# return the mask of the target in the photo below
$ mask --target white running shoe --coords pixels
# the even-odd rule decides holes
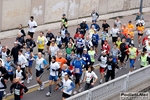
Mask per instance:
[[[27,84],[31,83],[30,82],[30,78],[27,79]]]
[[[44,83],[42,83],[41,88],[42,91],[44,88]]]
[[[39,86],[38,90],[40,91],[41,90],[41,86]]]
[[[29,76],[31,77],[28,79],[33,80],[33,76]]]
[[[100,84],[104,83],[103,82],[102,78],[100,81]]]
[[[52,96],[50,92],[47,92],[46,95],[48,97]]]
[[[81,87],[78,91],[79,93],[82,92],[83,88]]]
[[[140,43],[138,47],[140,48]]]
[[[77,94],[77,91],[74,91],[73,93],[74,95]]]

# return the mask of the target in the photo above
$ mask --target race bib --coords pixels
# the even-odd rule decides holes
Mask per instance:
[[[101,61],[102,64],[105,64],[105,61]]]
[[[42,44],[42,41],[39,41],[39,44]]]
[[[75,72],[78,73],[80,73],[80,69],[79,68],[75,68]]]
[[[83,60],[86,61],[86,57],[83,57]]]
[[[112,70],[112,66],[110,65],[108,65],[108,70]]]
[[[90,77],[87,77],[86,80],[87,83],[90,83],[91,79]]]
[[[20,95],[20,90],[19,89],[15,89],[14,92],[16,95]]]
[[[67,91],[68,89],[68,87],[66,86],[64,86],[64,90]]]
[[[134,53],[134,52],[130,52],[130,53],[133,57]]]
[[[59,66],[61,65],[61,62],[58,62]]]
[[[141,62],[141,65],[145,65],[145,62]]]

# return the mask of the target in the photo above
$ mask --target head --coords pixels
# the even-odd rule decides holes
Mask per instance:
[[[125,43],[126,41],[126,39],[124,37],[122,40],[122,43]]]
[[[77,58],[77,60],[80,60],[80,56],[81,57],[78,53]]]
[[[118,36],[117,41],[121,41],[121,38],[119,37]]]
[[[51,44],[53,46],[55,46],[55,41],[52,41]]]
[[[64,70],[68,69],[68,65],[67,64],[63,64],[62,69]]]
[[[134,46],[134,44],[131,44],[130,47],[133,48]]]
[[[91,28],[92,29],[93,29],[94,31],[95,27],[93,24]]]
[[[31,36],[29,35],[27,35],[27,39],[31,39]]]
[[[86,19],[82,19],[84,20],[81,22],[86,23]]]
[[[70,43],[74,43],[74,41],[71,37],[69,40]]]
[[[77,28],[81,28],[79,23],[77,26]]]
[[[54,56],[52,56],[51,60],[53,64],[56,60],[56,57]]]
[[[68,43],[68,48],[72,48],[72,44],[70,43]]]
[[[129,21],[128,24],[132,24],[132,21]]]
[[[11,60],[11,56],[7,56],[7,62],[10,62]]]
[[[63,54],[60,52],[58,54],[58,58],[61,58]]]
[[[40,33],[40,37],[41,37],[45,34],[44,33],[42,30]]]
[[[57,36],[61,36],[61,34],[62,33],[58,32]]]
[[[113,47],[116,49],[118,45],[115,43]]]
[[[106,55],[106,51],[104,51],[106,50],[102,51],[102,55],[106,56],[104,55]]]
[[[33,21],[34,19],[33,15],[32,17],[31,15],[30,20]]]
[[[116,21],[119,21],[119,17],[118,18],[117,16]]]
[[[89,35],[87,35],[86,38],[86,40],[89,40]]]
[[[66,14],[64,14],[63,13],[62,18],[66,18]]]
[[[111,61],[113,60],[113,57],[111,56],[109,56],[108,60]]]
[[[75,50],[71,50],[71,54],[74,55],[75,54]]]
[[[95,24],[97,22],[94,20],[92,20],[92,23]]]
[[[91,65],[89,65],[88,70],[90,72],[94,71],[94,67]]]
[[[42,53],[40,52],[38,52],[38,57],[39,59],[42,58]]]
[[[79,34],[79,39],[83,38],[82,37],[82,34]]]
[[[17,37],[21,37],[23,35],[19,32]]]
[[[84,55],[85,54],[87,54],[87,49],[85,47],[83,50]]]
[[[94,30],[94,34],[97,34],[97,30],[95,28]]]
[[[125,25],[124,23],[123,28],[126,28],[126,24]]]
[[[141,14],[139,11],[138,13],[139,17]]]
[[[14,42],[14,47],[17,47],[18,46],[17,42]]]
[[[95,49],[94,48],[92,45],[90,48],[91,51]]]
[[[103,24],[106,24],[106,20],[103,20]]]
[[[21,66],[19,65],[17,65],[17,71],[20,71],[21,70]]]
[[[118,25],[114,24],[114,28],[118,27],[116,26]]]
[[[19,56],[20,55],[24,52],[23,51],[21,48],[18,52]]]
[[[19,24],[18,28],[21,29],[22,29],[22,24]]]
[[[66,81],[69,79],[69,75],[67,74],[65,74],[65,77],[64,77]]]
[[[108,44],[108,41],[106,40],[105,39],[104,44]]]
[[[50,28],[47,32],[49,35],[51,32]]]

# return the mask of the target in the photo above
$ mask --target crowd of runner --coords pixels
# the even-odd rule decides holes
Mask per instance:
[[[34,34],[38,26],[32,15],[28,23],[28,35],[26,35],[21,23],[19,26],[19,32],[14,43],[14,47],[10,48],[6,46],[0,46],[0,100],[1,100],[5,94],[5,89],[10,87],[7,87],[7,82],[11,80],[12,84],[9,89],[11,93],[14,93],[15,100],[20,100],[23,98],[23,94],[29,90],[25,85],[25,82],[29,84],[33,80],[33,76],[37,75],[36,76],[36,80],[39,85],[38,91],[44,90],[44,84],[41,80],[42,75],[45,69],[50,71],[49,78],[49,89],[47,93],[45,93],[47,97],[52,96],[52,92],[58,91],[62,91],[62,100],[71,96],[73,92],[74,95],[85,90],[91,89],[97,81],[101,84],[115,78],[115,73],[122,69],[127,67],[126,63],[128,60],[130,64],[130,68],[129,72],[131,72],[136,68],[134,65],[137,57],[140,56],[140,64],[142,68],[150,64],[150,31],[148,30],[145,32],[145,23],[142,14],[138,13],[135,20],[131,21],[130,19],[127,24],[123,24],[117,16],[114,22],[114,26],[111,28],[109,24],[104,20],[101,27],[97,23],[99,16],[99,14],[93,10],[91,14],[92,18],[92,22],[89,27],[85,19],[78,25],[75,31],[74,37],[71,37],[68,30],[68,20],[65,14],[62,15],[62,19],[60,32],[55,35],[48,29],[46,36],[42,30],[36,40],[34,40]],[[96,68],[93,66],[96,60],[100,62],[99,66],[100,77],[97,76],[94,70]],[[138,41],[139,47],[136,48],[134,45],[134,33],[138,33]],[[34,54],[35,49],[38,49],[38,55]],[[113,43],[113,47],[111,49],[109,42]],[[80,83],[85,83],[85,87],[83,88]],[[44,58],[48,53],[48,61]],[[55,89],[51,89],[53,84],[55,84]],[[143,49],[139,51],[139,49],[142,45]],[[36,73],[32,73],[32,70],[36,70]],[[144,32],[147,36],[143,37]],[[97,49],[100,45],[101,49]],[[101,52],[99,56],[99,51]],[[35,69],[31,68],[34,67]],[[99,31],[102,30],[102,32]]]

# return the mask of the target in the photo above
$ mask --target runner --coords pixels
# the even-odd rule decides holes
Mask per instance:
[[[46,94],[47,97],[51,96],[52,90],[52,86],[54,80],[54,84],[58,84],[57,80],[58,82],[58,73],[60,69],[60,65],[59,65],[57,61],[56,63],[56,58],[57,57],[53,56],[50,58],[52,59],[50,65],[50,70],[49,83],[49,90]]]
[[[87,51],[90,50],[90,47],[93,46],[92,42],[88,35],[87,35],[84,41],[85,41],[85,46],[87,49]]]
[[[109,57],[110,49],[110,45],[109,45],[107,40],[105,40],[102,48],[103,51],[106,51],[106,53]]]
[[[82,56],[83,61],[86,62],[85,66],[84,67],[87,71],[88,69],[88,68],[91,63],[91,61],[90,52],[86,50],[88,49],[84,48]],[[95,55],[95,50],[94,53]],[[94,55],[93,54],[93,56],[94,56]],[[94,63],[94,62],[93,61],[93,63]]]
[[[148,59],[149,61],[149,59],[145,52],[142,52],[140,58],[141,61],[140,62],[141,67],[140,65],[141,69],[142,68],[147,66],[149,62]]]
[[[38,90],[43,90],[44,88],[44,83],[42,83],[41,78],[44,71],[44,68],[45,70],[48,66],[47,61],[42,57],[42,53],[40,51],[38,54],[38,58],[37,56],[34,57],[36,62],[35,62],[36,76],[36,80],[40,87],[39,86]]]
[[[24,93],[28,92],[28,88],[23,84],[20,82],[20,78],[18,77],[14,79],[14,83],[10,86],[10,91],[12,94],[14,89],[14,100],[22,100],[23,96]]]
[[[100,75],[100,84],[104,83],[103,82],[104,77],[105,73],[105,69],[107,65],[106,62],[107,64],[107,57],[105,49],[103,52],[102,50],[102,55],[99,56],[98,61],[100,61],[100,69],[99,69],[101,77]]]
[[[96,28],[96,31],[100,31],[100,26],[96,23],[97,22],[93,20],[90,28],[91,28],[93,25],[95,30]]]
[[[85,42],[82,38],[82,35],[80,33],[79,37],[76,42],[77,52],[77,54],[80,54],[80,57],[82,55],[84,46],[85,46]]]
[[[98,77],[94,71],[94,68],[91,64],[88,68],[88,69],[85,74],[84,81],[85,82],[86,82],[84,90],[87,90],[93,88],[95,84],[98,79]]]
[[[91,14],[92,18],[92,22],[93,21],[97,22],[98,17],[99,19],[99,14],[94,10],[96,9],[94,9]]]
[[[83,66],[87,64],[82,60],[79,58],[82,56],[78,55],[76,61],[75,59],[72,65],[74,66],[75,72],[75,79],[76,89],[73,94],[77,94],[77,89],[79,93],[80,92],[81,92],[83,88],[81,87],[79,86],[81,86],[80,83],[80,79],[82,75],[83,71],[82,70]]]
[[[68,19],[66,18],[66,14],[63,14],[62,17],[62,21],[61,19],[62,23],[61,26],[64,26],[67,30],[68,24]]]
[[[107,22],[106,24],[106,20],[104,20],[102,26],[104,32],[105,30],[107,34],[108,32],[108,31],[110,27],[110,26]]]
[[[84,36],[87,30],[89,30],[89,28],[87,24],[86,25],[86,20],[84,18],[81,24],[80,22],[81,31],[80,31],[83,36]]]
[[[63,93],[62,94],[62,100],[66,100],[65,99],[70,97],[74,88],[75,88],[75,84],[69,79],[69,75],[67,74],[65,74],[65,79],[63,80],[63,84],[61,88],[60,88]]]
[[[24,38],[26,35],[24,30],[22,24],[19,24],[19,28],[18,26],[19,30],[19,33],[22,33],[22,36],[20,36]]]
[[[114,23],[118,29],[120,29],[122,24],[118,16],[115,21],[114,22]]]
[[[0,100],[3,100],[4,94],[4,92],[7,87],[4,80],[1,70],[0,73]]]
[[[107,71],[105,81],[106,83],[107,81],[108,83],[110,76],[112,81],[115,77],[115,69],[118,68],[119,70],[119,68],[115,62],[113,62],[113,56],[109,56],[108,59],[107,64],[107,68],[106,66]]]
[[[139,47],[140,49],[141,39],[144,33],[144,26],[140,23],[137,27],[137,29],[136,29],[138,32],[138,39]]]
[[[30,48],[30,51],[32,51],[34,50],[32,49],[36,47],[36,43],[35,42],[31,37],[32,36],[28,35],[26,40],[25,43],[25,47],[23,48]]]
[[[18,65],[16,70],[15,73],[14,77],[17,78],[17,77],[20,78],[20,83],[24,84],[24,80],[26,79],[26,75],[21,68],[21,67],[22,66]]]
[[[98,48],[99,36],[96,29],[95,28],[94,33],[92,36],[92,41],[91,39],[96,55],[95,53],[96,57],[98,54]]]
[[[31,16],[29,21],[28,22],[28,29],[29,27],[28,31],[28,35],[32,36],[30,37],[33,38],[33,36],[37,27],[37,25],[36,21],[35,21],[33,16]]]
[[[90,65],[94,65],[95,59],[97,57],[96,53],[94,49],[95,48],[91,46],[89,51],[88,52],[88,53],[90,57],[90,62],[91,60]]]
[[[119,29],[118,29],[116,24],[114,24],[114,26],[110,31],[110,33],[112,37],[112,42],[115,43],[116,43],[118,35]]]
[[[138,55],[138,49],[134,47],[134,44],[131,44],[129,49],[129,53],[130,65],[130,71],[128,72],[132,72],[133,70],[134,67],[135,69],[134,65],[136,58]]]
[[[45,46],[48,42],[45,36],[44,37],[44,32],[41,31],[40,34],[37,39],[38,48],[38,52],[42,52],[40,53],[45,54],[44,52],[44,48]]]

